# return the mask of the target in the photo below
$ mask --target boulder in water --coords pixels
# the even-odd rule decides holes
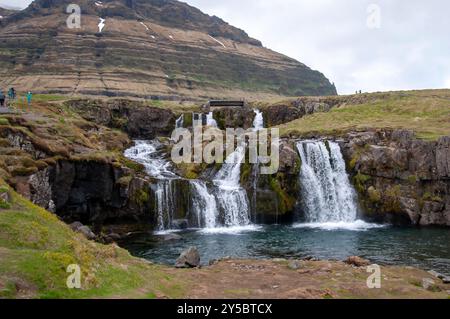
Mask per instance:
[[[367,260],[357,256],[351,256],[344,262],[350,265],[357,266],[355,267],[360,267],[369,266],[371,263]]]
[[[200,264],[200,255],[197,248],[195,247],[190,247],[190,248],[182,252],[180,256],[176,261],[175,266],[177,268],[194,268],[199,266]]]

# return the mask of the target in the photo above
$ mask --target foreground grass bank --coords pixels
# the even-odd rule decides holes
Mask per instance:
[[[34,205],[14,192],[1,181],[1,194],[8,194],[10,200],[2,202],[0,213],[0,298],[185,298],[356,298],[449,298],[448,285],[444,285],[425,271],[407,267],[382,267],[382,289],[368,289],[366,283],[369,275],[364,267],[354,267],[341,262],[315,261],[300,261],[294,269],[287,260],[226,260],[216,263],[212,266],[199,269],[177,270],[168,266],[155,265],[144,260],[133,257],[126,251],[115,245],[103,245],[86,240],[82,235],[75,233],[54,215]],[[66,282],[69,274],[66,270],[69,264],[78,264],[82,271],[82,289],[67,289]],[[424,279],[436,282],[426,290],[422,285]]]
[[[179,297],[185,295],[183,283],[180,279],[174,281],[172,277],[164,271],[164,267],[152,264],[140,259],[132,257],[128,252],[115,245],[106,246],[89,241],[79,234],[75,233],[54,215],[34,205],[10,189],[1,181],[3,192],[8,192],[9,202],[3,201],[0,211],[0,298],[94,298],[124,296],[132,298]],[[78,264],[81,268],[82,289],[68,289],[66,284],[67,278],[70,274],[65,271],[70,264]]]

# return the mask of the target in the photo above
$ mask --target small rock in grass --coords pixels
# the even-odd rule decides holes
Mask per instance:
[[[69,227],[74,231],[80,233],[86,238],[89,240],[93,240],[96,239],[96,236],[88,226],[86,226],[79,222],[75,222],[69,225]]]
[[[422,281],[422,287],[427,290],[431,290],[434,286],[435,288],[435,284],[434,280],[433,280],[429,278],[423,278]]]
[[[302,266],[300,261],[296,260],[293,260],[288,263],[288,268],[293,270],[297,270],[301,268]]]
[[[351,256],[344,262],[350,265],[357,266],[355,267],[360,267],[369,266],[371,263],[367,260],[357,256]]]
[[[282,263],[287,261],[286,259],[282,258],[274,258],[272,261],[276,263]]]

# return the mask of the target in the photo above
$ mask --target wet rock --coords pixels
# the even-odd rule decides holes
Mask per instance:
[[[217,259],[213,259],[211,260],[210,260],[208,264],[210,265],[208,266],[211,266],[216,265],[219,261]]]
[[[176,260],[175,267],[178,268],[194,268],[199,266],[200,264],[200,255],[197,248],[195,247],[191,247],[181,253],[180,257]]]
[[[112,242],[115,242],[121,240],[122,238],[119,234],[115,233],[111,233],[107,235],[108,240]]]
[[[441,280],[442,280],[442,282],[446,284],[450,284],[450,276],[446,276],[446,275],[440,273],[433,270],[427,272],[429,273],[429,274]]]
[[[77,221],[72,223],[68,226],[74,231],[77,231],[79,228],[83,226],[84,225],[80,222]]]
[[[357,267],[361,267],[368,266],[371,264],[370,261],[367,260],[357,256],[352,256],[348,258],[346,258],[348,259],[344,262],[350,265],[356,266]]]

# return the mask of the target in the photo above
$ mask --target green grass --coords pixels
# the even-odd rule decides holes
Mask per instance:
[[[352,130],[359,130],[383,128],[402,129],[409,129],[414,130],[419,138],[434,140],[442,136],[450,135],[450,90],[429,90],[427,91],[417,91],[367,94],[363,96],[360,103],[344,104],[326,113],[316,113],[283,125],[279,126],[282,135],[296,134],[301,135],[313,132],[326,135],[342,133]]]
[[[0,209],[0,298],[30,297],[35,298],[93,298],[106,297],[155,298],[159,293],[169,297],[181,297],[184,293],[184,280],[177,279],[175,284],[168,281],[169,276],[163,266],[153,265],[133,257],[126,251],[114,245],[106,246],[88,241],[79,234],[75,233],[54,215],[36,206],[9,189],[12,207],[8,209]],[[81,267],[82,275],[82,289],[68,289],[66,283],[68,274],[66,270],[69,264],[77,264]]]

